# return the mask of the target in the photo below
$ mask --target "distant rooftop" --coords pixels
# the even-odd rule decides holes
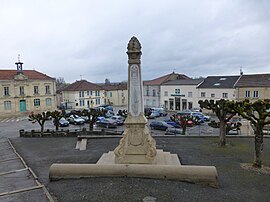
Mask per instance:
[[[55,80],[55,79],[47,75],[42,73],[35,70],[23,70],[23,75],[24,75],[29,78],[27,79],[34,80]],[[0,80],[13,80],[15,75],[17,75],[17,70],[0,70]]]
[[[235,85],[235,87],[270,87],[270,74],[253,74],[251,75],[242,75],[238,82]]]
[[[168,81],[163,83],[162,85],[197,85],[201,83],[202,81],[203,83],[203,79],[190,79],[186,80],[183,79],[179,80],[174,80]]]
[[[105,90],[102,87],[96,84],[89,82],[85,80],[80,80],[78,81],[77,81],[69,85],[63,89],[61,90],[64,91],[80,91],[97,90]]]
[[[234,88],[235,83],[236,83],[240,76],[208,76],[208,77],[204,79],[204,81],[197,87],[200,88]]]
[[[150,85],[148,86],[160,85],[164,83],[165,82],[172,80],[185,80],[192,79],[187,76],[183,74],[179,74],[174,72],[169,74],[168,74],[164,76],[159,77],[155,79],[149,80],[143,82],[143,85]]]

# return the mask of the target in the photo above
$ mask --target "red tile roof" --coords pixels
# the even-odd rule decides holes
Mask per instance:
[[[27,79],[34,80],[55,80],[55,79],[47,75],[42,73],[35,70],[23,70],[23,74],[29,78]],[[0,70],[0,80],[13,80],[15,75],[17,74],[17,70]]]
[[[270,74],[255,74],[253,75],[242,75],[238,81],[235,85],[235,87],[270,87]]]
[[[100,86],[96,84],[89,82],[85,80],[79,80],[81,81],[77,81],[69,85],[63,89],[61,90],[64,91],[81,91],[98,90],[102,90],[104,89]]]
[[[167,75],[151,80],[145,81],[142,83],[145,85],[153,86],[154,85],[160,85],[165,82],[172,80],[179,80],[183,79],[185,80],[190,79],[190,78],[183,74],[173,73],[175,72],[171,73]]]

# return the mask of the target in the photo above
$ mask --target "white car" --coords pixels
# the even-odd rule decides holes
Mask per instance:
[[[81,125],[85,123],[85,120],[84,119],[77,115],[70,115],[68,119],[68,121],[72,124],[77,125]]]
[[[123,125],[124,124],[125,118],[121,116],[113,116],[108,119],[111,119],[117,122],[117,125]]]

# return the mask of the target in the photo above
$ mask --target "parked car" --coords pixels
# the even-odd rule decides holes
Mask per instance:
[[[191,112],[193,113],[191,114],[193,118],[193,122],[198,125],[198,124],[203,123],[204,123],[205,119],[203,115],[199,113],[195,112]]]
[[[203,117],[203,120],[206,121],[210,121],[211,119],[211,117],[209,116],[204,115],[202,112],[192,112],[192,117],[194,115]]]
[[[65,127],[69,126],[69,121],[67,121],[63,116],[59,121],[59,126],[61,127]]]
[[[74,114],[72,116],[71,114],[67,120],[72,124],[77,125],[81,125],[85,123],[85,120],[79,116]]]
[[[159,114],[160,113],[156,111],[152,111],[150,115],[146,118],[151,119],[152,119],[156,118],[160,116]]]
[[[109,118],[115,115],[113,111],[110,110],[109,109],[105,115],[106,118]]]
[[[182,129],[176,128],[167,128],[165,134],[166,135],[182,135]]]
[[[111,119],[101,119],[100,121],[99,119],[96,123],[96,125],[100,127],[111,128],[116,128],[117,126],[117,122]]]
[[[125,120],[125,118],[121,116],[113,116],[109,118],[117,122],[117,125],[123,125]]]
[[[154,112],[154,111],[160,114],[158,115],[160,116],[167,116],[168,113],[166,112],[164,108],[151,108],[151,111]]]
[[[176,121],[173,121],[169,118],[167,118],[163,120],[165,122],[170,125],[171,125],[176,128],[181,128],[181,125],[180,124],[175,122]]]
[[[174,127],[170,125],[163,121],[154,121],[150,123],[150,128],[153,129],[166,131],[167,128]]]

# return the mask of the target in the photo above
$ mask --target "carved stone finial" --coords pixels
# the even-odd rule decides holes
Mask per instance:
[[[133,36],[130,40],[127,47],[128,51],[127,52],[129,59],[128,63],[131,64],[140,64],[141,55],[142,55],[141,49],[141,45],[139,41],[136,37]]]
[[[141,45],[138,39],[134,36],[130,39],[130,40],[128,44],[128,48],[127,46],[128,52],[140,52],[141,50]]]

